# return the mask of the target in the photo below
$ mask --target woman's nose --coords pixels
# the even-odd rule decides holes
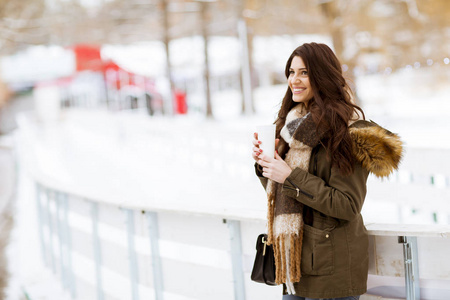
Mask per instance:
[[[298,75],[294,75],[293,81],[296,82],[300,82],[301,81],[301,77]]]

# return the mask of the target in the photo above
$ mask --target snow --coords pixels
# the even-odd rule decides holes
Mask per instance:
[[[12,83],[16,82],[20,83],[27,82],[33,82],[49,80],[57,78],[60,78],[71,75],[75,69],[75,58],[72,51],[58,46],[35,46],[29,48],[26,50],[11,56],[3,57],[0,61],[0,75],[3,81]]]
[[[450,148],[449,132],[450,128],[450,89],[447,83],[450,78],[450,68],[436,63],[431,67],[424,67],[417,70],[404,69],[389,75],[374,75],[357,78],[358,94],[361,98],[367,119],[372,119],[394,132],[398,133],[409,147]]]

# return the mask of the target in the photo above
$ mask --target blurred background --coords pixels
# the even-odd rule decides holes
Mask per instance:
[[[250,217],[264,225],[265,196],[254,175],[251,157],[251,136],[257,125],[272,123],[286,89],[285,64],[293,49],[305,42],[326,43],[334,50],[366,116],[401,136],[407,149],[403,166],[386,182],[372,181],[363,213],[366,222],[401,224],[449,224],[450,91],[450,2],[446,0],[129,0],[0,0],[0,214],[0,299],[51,299],[47,288],[34,282],[45,269],[53,269],[49,278],[62,274],[63,294],[76,299],[75,280],[68,280],[69,264],[64,258],[70,244],[64,237],[70,232],[59,232],[58,228],[73,227],[72,240],[75,253],[78,244],[95,243],[86,268],[78,270],[79,274],[98,274],[87,281],[98,288],[78,288],[78,299],[104,299],[97,282],[106,281],[98,270],[100,257],[108,257],[99,246],[112,234],[103,227],[99,242],[95,240],[95,226],[82,229],[83,218],[100,223],[91,204],[95,203],[136,212],[161,211],[160,224],[186,226],[167,212],[177,211],[216,216],[220,220]],[[167,299],[203,299],[191,281],[183,291],[167,285]],[[251,243],[242,250],[252,256],[254,238],[264,227],[252,226]],[[113,225],[130,235],[129,218]],[[161,229],[161,239],[176,240],[178,235]],[[131,282],[126,289],[133,288],[133,272],[146,273],[126,266]],[[166,277],[177,269],[166,262],[163,268]],[[64,202],[68,201],[68,215],[58,213]],[[198,217],[195,229],[203,228],[207,222]],[[146,228],[141,235],[151,235],[151,229]],[[54,263],[59,259],[64,261],[59,269]],[[124,292],[115,299],[129,299]],[[252,265],[244,258],[244,270]],[[116,242],[126,249],[131,244]],[[224,300],[233,297],[225,293]]]
[[[361,105],[365,107],[368,113],[409,115],[411,106],[421,106],[425,111],[436,113],[437,101],[445,98],[448,79],[450,6],[446,0],[350,1],[120,1],[106,0],[76,1],[1,1],[1,74],[2,132],[8,132],[8,107],[19,105],[16,100],[43,82],[58,86],[63,106],[107,106],[113,110],[141,107],[149,104],[149,113],[187,113],[219,118],[225,115],[253,114],[260,111],[256,89],[285,83],[284,64],[293,49],[304,42],[314,41],[326,43],[332,47],[343,64],[345,74],[352,82]],[[410,100],[409,105],[394,108],[393,103]],[[413,101],[421,98],[420,105]],[[375,108],[368,106],[376,103]]]

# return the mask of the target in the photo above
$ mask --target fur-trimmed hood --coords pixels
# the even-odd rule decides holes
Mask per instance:
[[[395,134],[383,128],[374,122],[372,121],[358,120],[349,127],[349,130],[354,142],[354,153],[357,161],[361,163],[363,167],[378,177],[387,177],[398,168],[400,162],[403,154],[403,145],[398,135]]]

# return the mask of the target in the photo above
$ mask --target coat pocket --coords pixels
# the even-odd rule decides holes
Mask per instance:
[[[304,232],[302,250],[301,270],[303,275],[331,275],[334,271],[334,247],[332,230],[321,230],[304,224]]]

